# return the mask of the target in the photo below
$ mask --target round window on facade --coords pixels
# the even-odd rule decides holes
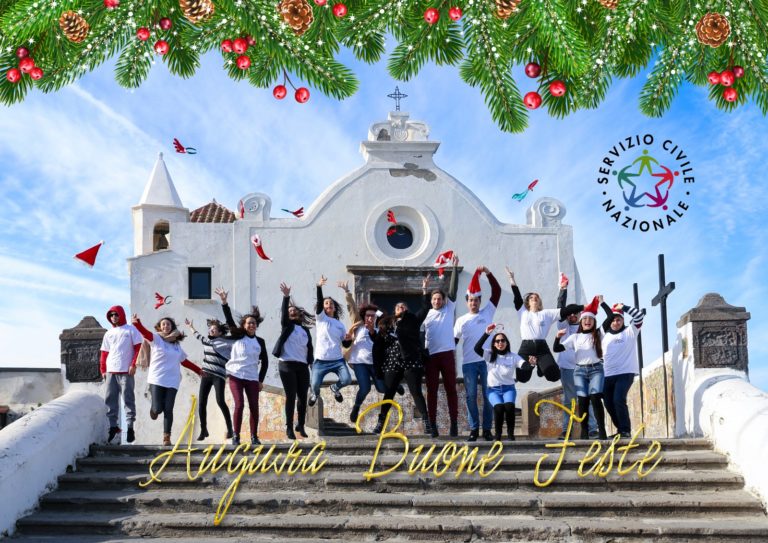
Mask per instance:
[[[390,246],[396,249],[408,249],[413,243],[413,234],[409,228],[401,224],[399,224],[389,228],[387,232],[387,240]]]

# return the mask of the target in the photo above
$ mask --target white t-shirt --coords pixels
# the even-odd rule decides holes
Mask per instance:
[[[599,362],[600,360],[597,356],[593,338],[591,333],[575,333],[566,338],[564,342],[561,338],[561,345],[565,347],[567,352],[572,351],[575,355],[575,362],[577,366],[592,364]]]
[[[349,364],[364,364],[373,365],[372,355],[373,342],[369,332],[362,324],[356,331],[354,340],[352,345],[350,348]]]
[[[440,310],[430,309],[423,323],[426,333],[426,345],[430,354],[435,354],[448,351],[453,351],[455,348],[455,343],[453,331],[454,321],[455,303],[447,298],[446,302]]]
[[[306,331],[299,325],[294,325],[293,330],[284,343],[282,352],[279,359],[283,361],[291,361],[307,363],[308,335]]]
[[[106,361],[106,371],[112,373],[128,373],[134,354],[134,346],[142,344],[142,336],[134,326],[129,324],[125,324],[108,330],[103,337],[100,350],[109,352]]]
[[[639,372],[639,366],[636,354],[636,338],[638,330],[633,324],[631,324],[621,332],[616,334],[609,332],[605,333],[602,342],[602,347],[604,358],[604,372],[606,377],[623,374],[633,374],[637,375]]]
[[[537,312],[532,312],[528,310],[523,306],[517,311],[520,318],[520,331],[522,340],[545,340],[552,324],[560,318],[560,309],[544,309]]]
[[[567,348],[565,351],[558,353],[557,365],[562,369],[571,370],[576,369],[575,355],[575,351]],[[558,321],[557,326],[558,330],[565,330],[566,334],[561,339],[561,343],[562,343],[578,331],[579,323],[571,324],[566,320],[564,321]]]
[[[483,360],[474,350],[475,345],[485,332],[486,328],[491,324],[496,310],[496,306],[489,302],[475,314],[469,313],[463,315],[456,320],[453,331],[455,339],[463,340],[462,351],[462,363],[465,364],[479,362]]]
[[[178,389],[181,381],[181,363],[188,357],[178,342],[168,343],[158,334],[153,332],[153,340],[151,343],[151,352],[147,382],[151,384],[162,386],[168,388]]]
[[[227,374],[244,380],[255,381],[259,381],[259,359],[261,352],[261,347],[256,337],[250,337],[246,335],[235,342],[232,347],[231,358],[226,364],[226,368]]]
[[[343,359],[342,348],[342,342],[346,334],[346,330],[344,325],[340,320],[330,317],[324,313],[324,311],[316,315],[317,340],[314,354],[317,360],[323,360],[328,361]]]
[[[516,353],[512,351],[505,354],[498,354],[495,361],[491,363],[491,343],[495,334],[491,334],[484,344],[484,359],[487,365],[487,383],[489,387],[505,385],[515,385],[516,381],[516,369],[523,366],[525,360]]]

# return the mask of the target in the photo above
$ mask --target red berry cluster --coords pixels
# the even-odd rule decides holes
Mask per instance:
[[[533,110],[541,106],[542,99],[539,93],[534,91],[531,91],[526,94],[523,99],[524,105],[529,109]],[[549,87],[549,91],[551,95],[558,98],[563,96],[566,94],[567,90],[565,83],[559,80],[555,80],[550,83]],[[539,77],[541,73],[541,69],[540,65],[534,62],[530,62],[525,67],[525,72],[528,77],[533,78]]]
[[[424,15],[424,19],[429,25],[433,25],[437,23],[440,17],[440,12],[437,8],[431,7],[425,10]],[[449,9],[448,14],[449,18],[454,21],[458,21],[462,17],[463,13],[460,7],[454,6]]]
[[[120,0],[103,0],[103,2],[104,6],[108,9],[113,9],[117,8],[120,4]]]
[[[708,82],[714,86],[719,85],[726,87],[723,91],[723,99],[729,102],[734,102],[738,100],[738,93],[736,89],[732,88],[736,79],[744,76],[745,72],[743,67],[737,65],[730,69],[723,70],[722,72],[713,71],[708,74]]]
[[[333,14],[338,18],[342,18],[346,16],[348,12],[348,9],[346,5],[342,3],[335,3],[332,8]],[[327,0],[315,0],[315,3],[319,5],[325,5]]]
[[[221,48],[223,53],[233,53],[237,55],[236,62],[237,67],[242,70],[247,70],[251,65],[251,60],[249,56],[245,54],[250,46],[256,44],[255,40],[252,36],[248,35],[247,36],[235,38],[234,40],[226,39],[221,42]]]
[[[283,84],[276,85],[273,89],[273,95],[275,99],[280,100],[284,99],[287,95],[288,91],[286,83],[290,85],[295,90],[294,97],[298,103],[306,103],[310,97],[310,91],[305,87],[296,88],[290,80],[286,71],[284,69],[284,79]]]
[[[39,80],[43,77],[44,73],[40,67],[36,66],[33,58],[29,56],[29,50],[23,46],[16,49],[16,56],[20,59],[18,68],[10,68],[6,74],[6,79],[11,83],[18,83],[21,79],[24,73],[28,74],[31,79],[35,80]]]
[[[169,43],[164,39],[158,39],[154,44],[153,48],[157,54],[164,55],[168,53],[170,48]],[[173,24],[170,18],[166,17],[162,17],[158,22],[156,26],[160,30],[167,32],[172,28]],[[151,33],[148,27],[140,27],[137,31],[136,35],[139,40],[146,41],[150,38]],[[119,0],[104,0],[105,6],[108,2],[115,3],[115,7],[119,4]]]

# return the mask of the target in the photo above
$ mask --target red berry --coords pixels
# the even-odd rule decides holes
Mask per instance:
[[[34,80],[39,80],[43,77],[44,73],[42,69],[38,67],[34,67],[30,72],[30,77]]]
[[[708,74],[707,78],[709,83],[713,85],[719,85],[721,82],[721,75],[718,71],[713,71]]]
[[[449,18],[453,20],[453,21],[457,21],[461,18],[463,13],[461,9],[461,8],[454,6],[449,9]]]
[[[113,9],[118,7],[120,3],[120,0],[104,0],[103,2],[104,6],[108,9]]]
[[[536,91],[532,91],[527,93],[524,97],[524,104],[526,108],[531,109],[537,109],[542,104],[542,98]]]
[[[555,97],[559,97],[563,96],[566,92],[566,86],[563,82],[559,80],[554,80],[549,86],[549,91],[551,95]]]
[[[283,85],[277,85],[273,90],[273,95],[275,99],[281,100],[285,98],[287,94],[287,88]]]
[[[348,10],[346,5],[342,3],[335,3],[332,9],[333,13],[335,16],[340,18],[346,16]]]
[[[140,27],[137,31],[137,38],[142,41],[144,41],[148,40],[150,36],[150,32],[148,28],[144,27]]]
[[[226,39],[221,42],[221,47],[222,51],[226,53],[230,53],[233,52],[233,44],[232,40]]]
[[[323,6],[326,5],[327,1],[328,0],[314,0],[315,4],[319,6]]]
[[[170,18],[165,17],[160,19],[159,24],[160,28],[163,30],[169,30],[172,26],[172,22]]]
[[[740,66],[736,65],[737,66],[734,66],[732,70],[736,78],[740,78],[744,76],[745,72],[744,68]]]
[[[27,48],[23,47],[19,47],[18,49],[17,47],[16,54],[17,58],[21,59],[29,56],[29,51]]]
[[[525,67],[525,72],[527,76],[531,78],[535,78],[539,76],[541,72],[541,68],[540,65],[534,62],[529,62]]]
[[[236,38],[232,43],[232,48],[236,54],[242,54],[246,52],[248,48],[248,44],[245,38]]]
[[[730,87],[734,84],[735,80],[735,76],[733,71],[729,70],[724,70],[720,75],[720,80],[722,85],[726,87]]]
[[[723,98],[728,102],[733,102],[737,101],[738,97],[738,93],[735,88],[729,87],[723,90]]]
[[[308,89],[304,87],[301,87],[296,90],[295,95],[295,100],[300,103],[306,103],[310,97],[310,93]]]
[[[245,38],[248,45],[248,46],[252,46],[256,44],[256,40],[250,35],[247,35]]]
[[[242,70],[247,70],[251,65],[251,59],[246,55],[241,55],[237,57],[236,63],[238,68]]]
[[[16,83],[21,80],[22,75],[19,69],[15,68],[11,68],[7,71],[6,78],[7,80],[12,83]]]
[[[435,8],[427,8],[424,13],[424,19],[428,24],[432,25],[438,22],[440,16],[440,12]]]
[[[154,49],[156,53],[160,55],[164,55],[168,53],[169,49],[169,43],[164,40],[158,40],[154,45]]]
[[[26,57],[20,60],[19,69],[24,73],[30,73],[35,66],[34,60],[30,57]]]

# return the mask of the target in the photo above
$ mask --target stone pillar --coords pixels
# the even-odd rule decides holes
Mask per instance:
[[[70,383],[87,382],[97,382],[101,380],[101,375],[99,369],[100,348],[103,337],[106,331],[93,316],[85,316],[75,328],[63,330],[59,337],[61,344],[61,362],[65,367],[65,377]]]
[[[748,373],[747,331],[746,323],[751,317],[744,307],[736,307],[729,304],[718,293],[708,293],[699,302],[697,306],[683,315],[677,323],[677,327],[681,328],[690,323],[692,345],[687,348],[692,349],[694,369],[704,368],[733,369]]]

